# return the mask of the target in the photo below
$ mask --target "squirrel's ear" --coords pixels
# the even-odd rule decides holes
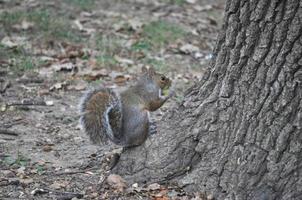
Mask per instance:
[[[156,70],[155,69],[153,66],[150,66],[148,72],[148,73],[152,75],[156,74]]]
[[[142,68],[142,73],[147,73],[148,71],[148,70],[144,65]]]

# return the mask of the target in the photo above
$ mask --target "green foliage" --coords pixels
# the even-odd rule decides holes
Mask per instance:
[[[25,165],[29,164],[30,159],[19,153],[18,154],[14,164],[20,166],[27,166]]]
[[[45,171],[44,167],[41,165],[37,165],[36,168],[38,174],[40,175],[44,173]]]
[[[180,103],[184,100],[184,96],[182,95],[176,95],[175,98],[178,103]]]
[[[17,61],[17,62],[15,66],[17,70],[24,71],[33,70],[35,67],[36,66],[33,59],[29,56],[24,56],[20,57]]]
[[[30,159],[19,153],[18,153],[16,158],[14,160],[14,158],[10,156],[6,156],[1,160],[0,161],[1,164],[4,165],[10,166],[14,165],[18,167],[23,166],[27,166],[29,164],[30,160]]]
[[[131,50],[134,51],[147,51],[151,49],[151,44],[147,41],[141,40],[143,41],[139,41],[135,43],[131,46]]]
[[[4,165],[12,165],[16,162],[15,161],[11,156],[5,156],[1,161],[0,159],[0,163]]]

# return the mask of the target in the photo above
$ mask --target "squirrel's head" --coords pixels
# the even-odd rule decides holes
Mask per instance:
[[[150,78],[155,82],[156,82],[158,86],[162,89],[166,89],[170,87],[171,85],[171,80],[169,78],[162,74],[155,71],[156,70],[152,67],[146,68],[147,67],[142,67],[142,71],[144,75],[148,76]]]

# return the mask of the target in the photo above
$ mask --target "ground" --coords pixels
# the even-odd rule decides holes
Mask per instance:
[[[172,183],[165,185],[152,184],[140,185],[134,184],[122,188],[108,182],[107,178],[110,173],[108,166],[110,156],[118,147],[113,145],[101,146],[93,145],[80,129],[78,107],[81,97],[87,89],[101,85],[112,88],[129,86],[139,74],[141,66],[152,66],[172,79],[173,83],[172,87],[177,95],[151,116],[158,121],[166,110],[174,106],[181,101],[185,90],[196,82],[202,75],[212,56],[211,52],[215,44],[215,39],[222,21],[224,5],[224,0],[209,1],[195,0],[158,0],[154,1],[140,0],[101,0],[55,0],[51,1],[25,0],[0,0],[0,199],[136,199],[202,199],[207,194],[188,194]]]

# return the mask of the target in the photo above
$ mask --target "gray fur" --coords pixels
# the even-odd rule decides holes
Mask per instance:
[[[82,127],[94,144],[95,143],[105,143],[109,140],[116,144],[127,147],[140,145],[146,140],[151,130],[154,132],[155,128],[150,127],[150,122],[149,111],[153,111],[159,108],[169,97],[165,97],[161,96],[161,89],[157,83],[149,73],[142,76],[135,85],[120,93],[118,93],[111,89],[105,88],[96,89],[88,91],[84,96],[81,102],[80,107],[81,116],[80,120]],[[102,96],[103,95],[92,97],[100,92],[104,93],[108,95]]]

